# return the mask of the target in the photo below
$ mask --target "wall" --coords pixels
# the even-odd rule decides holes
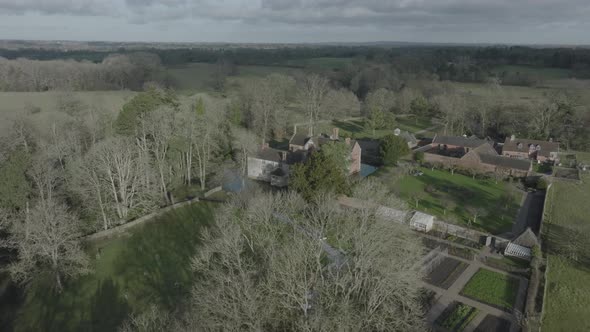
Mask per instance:
[[[356,142],[351,152],[351,160],[352,158],[350,169],[350,174],[352,174],[359,173],[361,169],[361,157],[362,151],[359,144],[357,143]]]
[[[117,236],[123,234],[126,230],[144,223],[155,220],[157,216],[158,217],[170,211],[199,201],[198,197],[194,199],[172,205],[161,209],[157,211],[137,219],[115,227],[110,229],[95,233],[84,237],[84,240],[90,241],[94,241],[106,238]]]

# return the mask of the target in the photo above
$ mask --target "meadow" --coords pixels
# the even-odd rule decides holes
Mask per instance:
[[[590,214],[590,175],[587,173],[582,176],[582,183],[556,181],[549,189],[543,227],[543,250],[547,258],[548,270],[546,276],[546,291],[544,299],[544,315],[542,321],[544,331],[577,331],[590,330],[590,317],[587,313],[587,309],[590,305],[590,234],[589,218]],[[577,159],[590,163],[590,154],[577,153]]]
[[[190,261],[198,245],[201,230],[212,222],[213,205],[204,203],[198,203],[166,213],[151,223],[129,230],[129,233],[123,236],[88,245],[87,250],[92,262],[93,273],[66,284],[62,293],[57,293],[45,279],[39,280],[29,287],[15,323],[15,331],[115,331],[128,314],[141,312],[151,305],[170,310],[176,308],[178,302],[184,299],[190,290],[194,277],[190,268]]]

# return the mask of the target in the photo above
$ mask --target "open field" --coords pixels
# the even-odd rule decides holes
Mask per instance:
[[[411,207],[438,217],[443,220],[453,222],[496,234],[502,233],[510,230],[517,213],[522,196],[518,194],[511,197],[507,195],[509,184],[501,182],[497,183],[487,179],[477,179],[459,174],[454,174],[441,170],[432,170],[428,168],[419,168],[425,174],[421,176],[404,175],[399,178],[395,176],[396,169],[384,168],[375,174],[382,179],[396,193],[403,199],[407,200]],[[472,222],[474,217],[470,209],[481,210],[476,223]],[[416,197],[420,197],[416,207]]]
[[[435,324],[449,331],[460,332],[464,330],[465,328],[478,313],[477,309],[459,302],[454,302],[449,305],[436,321]]]
[[[9,125],[9,120],[21,115],[33,113],[38,123],[49,124],[53,116],[55,116],[59,107],[59,100],[66,96],[66,92],[54,91],[46,92],[0,92],[0,138],[6,130],[4,126]],[[127,91],[93,91],[91,92],[70,92],[68,98],[72,98],[80,102],[86,107],[91,108],[103,113],[117,114],[123,105],[134,96],[137,92]]]
[[[161,217],[157,221],[131,230],[131,235],[108,240],[102,243],[90,246],[87,250],[92,260],[94,273],[67,284],[62,294],[57,294],[43,282],[35,283],[28,292],[15,324],[17,331],[114,331],[130,312],[140,312],[152,304],[167,309],[173,309],[179,300],[185,297],[191,286],[193,278],[190,269],[190,260],[195,252],[200,230],[203,226],[209,224],[212,218],[212,206],[202,203],[197,203],[171,212]]]
[[[477,273],[471,278],[461,292],[460,294],[482,302],[508,310],[512,310],[515,302],[519,286],[519,280],[515,278],[485,269],[479,269]]]
[[[573,70],[559,68],[539,67],[528,66],[510,65],[504,65],[496,67],[491,71],[497,74],[507,73],[512,74],[518,74],[529,75],[541,80],[548,80],[563,79],[570,78]]]
[[[542,323],[544,331],[575,331],[590,330],[590,317],[588,313],[590,302],[590,206],[590,175],[587,173],[582,176],[583,183],[579,184],[571,182],[559,181],[555,182],[549,190],[546,211],[546,217],[543,227],[544,251],[547,257],[548,269],[546,284],[547,288],[544,303],[545,309]],[[590,154],[577,153],[578,160],[586,162],[590,161]]]
[[[445,257],[426,277],[426,282],[438,287],[445,289],[447,289],[454,283],[467,267],[467,264],[458,260],[449,257]]]

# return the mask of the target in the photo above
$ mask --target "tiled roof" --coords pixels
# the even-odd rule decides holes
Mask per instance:
[[[531,164],[530,160],[525,160],[521,159],[505,157],[491,154],[479,153],[479,156],[482,163],[498,166],[506,168],[515,169],[519,170],[526,171],[530,170]]]
[[[289,143],[295,145],[304,146],[307,142],[309,139],[308,135],[307,135],[303,133],[295,133],[291,138],[289,141]]]
[[[439,136],[437,135],[434,139],[432,143],[437,144],[458,146],[472,148],[476,148],[484,144],[490,144],[485,140],[471,137],[455,136]]]
[[[524,139],[515,138],[514,140],[511,140],[511,137],[507,137],[503,147],[503,151],[522,152],[526,152],[528,153],[530,145],[540,146],[540,150],[536,153],[539,155],[549,157],[551,152],[559,152],[559,142],[551,142],[538,140]],[[520,144],[522,144],[522,148],[518,148]]]
[[[282,153],[287,151],[285,151],[276,149],[268,147],[266,148],[262,148],[258,150],[256,154],[256,158],[269,161],[280,162],[282,157]]]

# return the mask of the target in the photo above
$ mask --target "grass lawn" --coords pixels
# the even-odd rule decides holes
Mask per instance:
[[[455,302],[450,305],[445,310],[437,320],[436,324],[450,331],[455,331],[459,332],[464,330],[467,325],[476,317],[478,313],[477,309],[467,305],[460,303]]]
[[[331,123],[325,123],[320,125],[320,131],[331,134],[332,128],[337,127],[340,129],[340,134],[358,139],[362,139],[366,138],[371,139],[379,139],[389,134],[393,134],[393,129],[379,129],[374,131],[367,129],[363,119],[354,120],[342,121],[336,120]],[[432,127],[432,124],[430,118],[418,117],[419,118],[411,117],[405,118],[398,118],[394,127],[397,127],[403,130],[414,132]]]
[[[496,234],[502,233],[510,230],[517,213],[522,196],[519,192],[511,197],[508,193],[509,184],[485,179],[477,179],[456,173],[453,175],[449,172],[441,170],[432,170],[428,168],[419,168],[425,174],[421,176],[404,175],[399,179],[392,175],[396,170],[384,168],[375,175],[381,178],[402,198],[408,201],[411,207],[438,217],[443,220],[453,222]],[[476,223],[472,223],[474,216],[468,209],[472,208],[482,209]],[[417,207],[414,199],[416,195],[422,196]],[[436,191],[426,192],[427,186],[431,186]]]
[[[212,206],[204,203],[198,203],[171,212],[159,218],[159,220],[131,230],[132,234],[89,246],[87,250],[91,258],[95,273],[65,284],[63,294],[57,294],[43,281],[36,282],[27,292],[25,302],[20,310],[15,326],[17,331],[114,331],[130,312],[140,312],[150,305],[155,304],[162,308],[171,309],[189,292],[193,278],[190,268],[190,259],[195,253],[201,228],[212,220]]]
[[[542,324],[544,331],[590,331],[590,316],[587,311],[590,306],[590,205],[590,176],[587,172],[582,178],[583,184],[556,181],[549,190],[546,211],[546,217],[543,227],[544,249],[548,262],[548,270],[546,284],[547,288],[544,303],[545,309]],[[590,154],[578,154],[578,160],[590,162]]]
[[[519,288],[519,280],[513,277],[512,277],[485,269],[479,269],[477,273],[471,278],[461,292],[462,295],[502,308],[510,310],[513,308]]]

